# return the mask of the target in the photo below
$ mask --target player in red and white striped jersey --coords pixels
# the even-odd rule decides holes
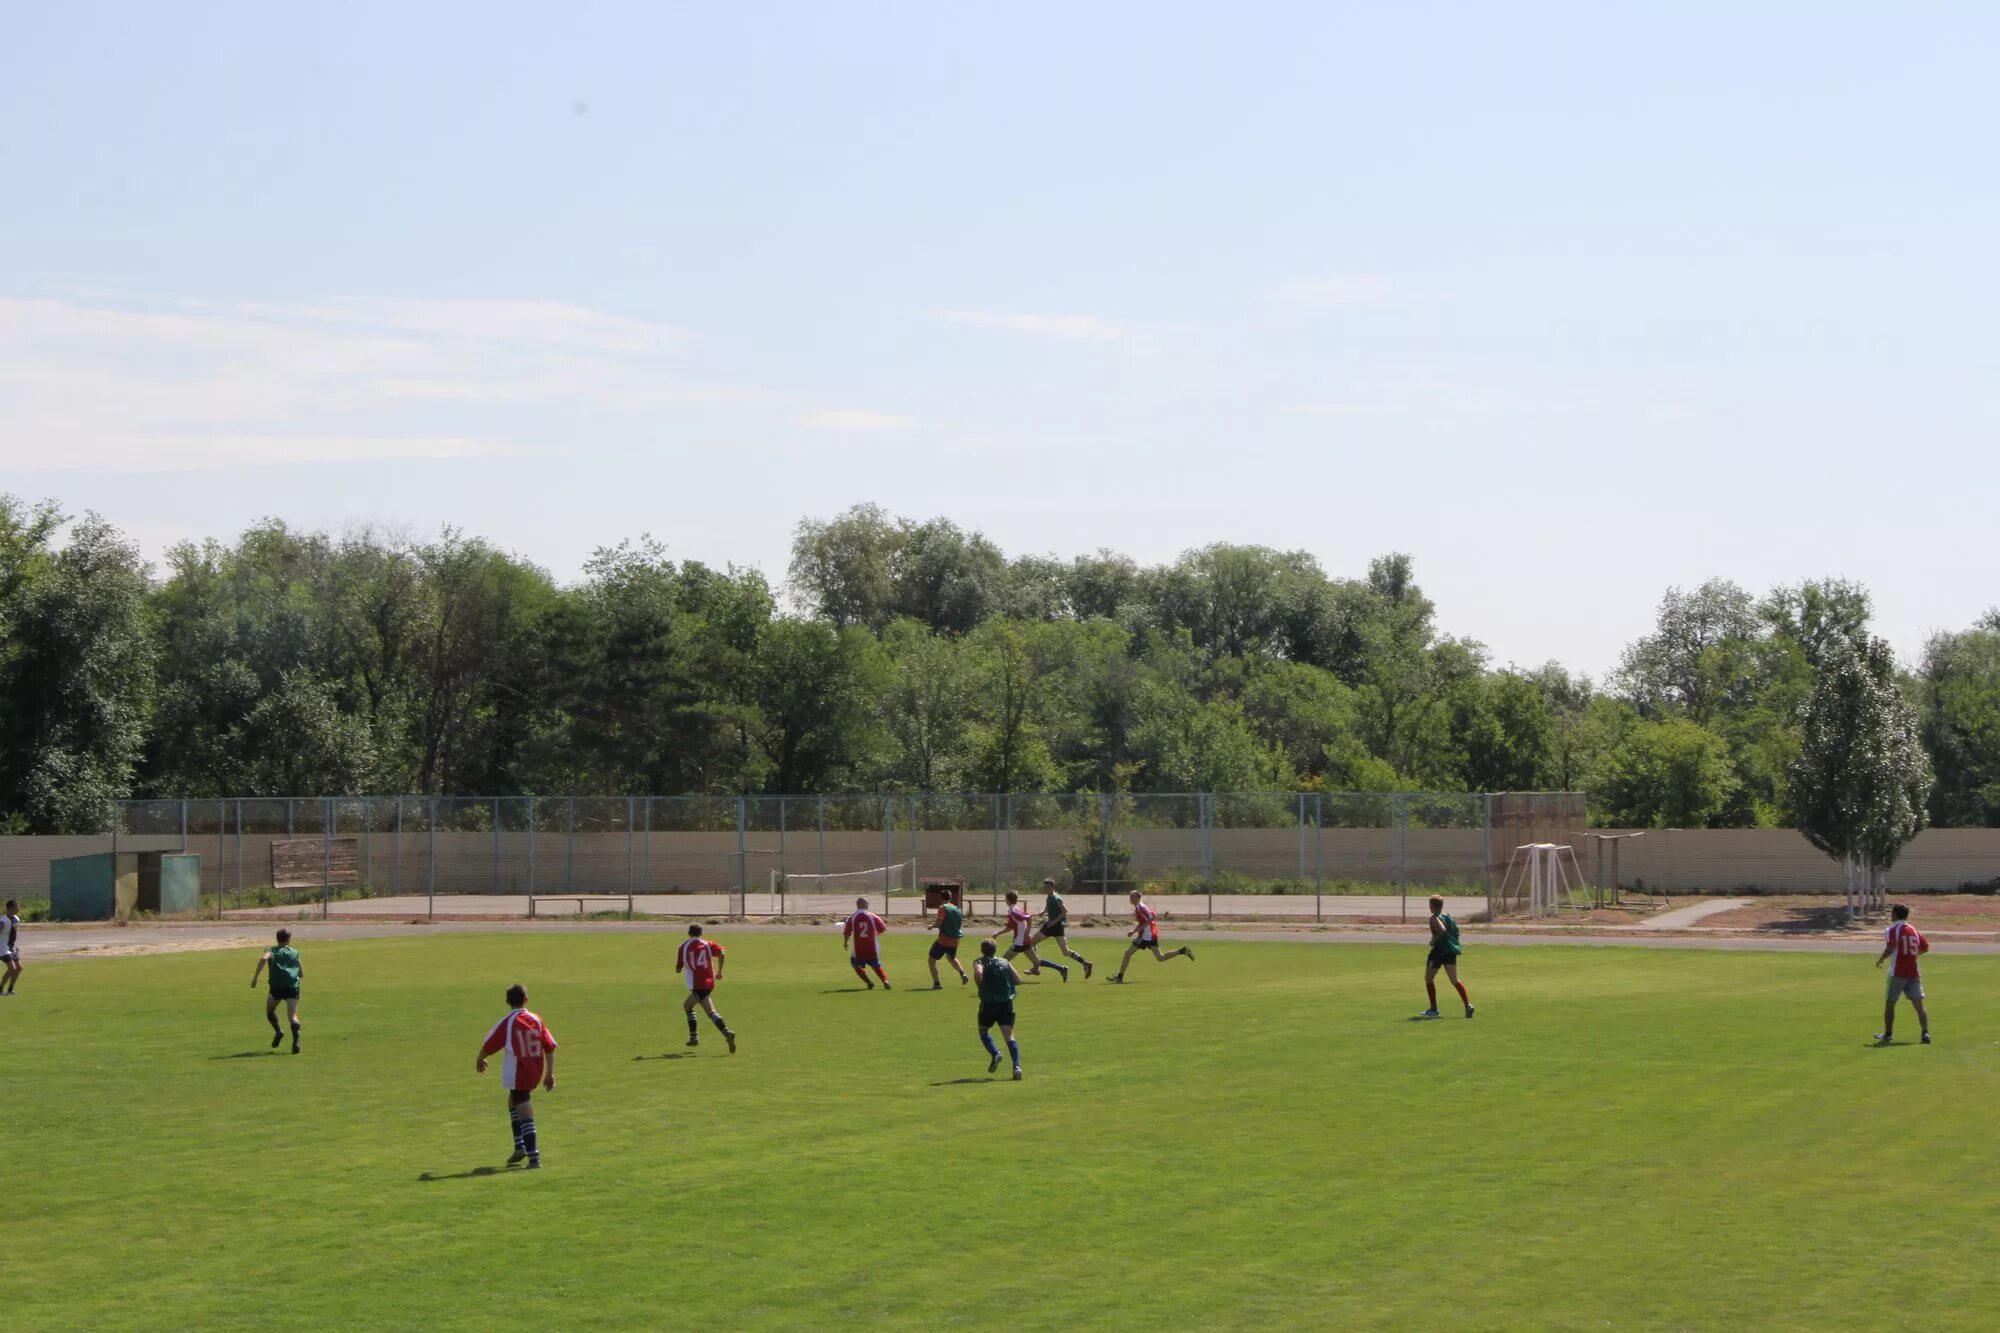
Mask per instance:
[[[1133,907],[1135,926],[1129,933],[1133,938],[1121,962],[1118,973],[1109,981],[1122,984],[1125,979],[1125,970],[1134,956],[1141,952],[1151,952],[1156,959],[1162,962],[1177,956],[1186,956],[1191,962],[1194,956],[1191,947],[1183,946],[1171,952],[1162,952],[1154,909],[1144,902],[1142,891],[1134,889],[1127,896]]]
[[[476,1064],[477,1073],[485,1073],[490,1055],[503,1052],[503,1080],[508,1090],[508,1104],[515,1149],[507,1164],[514,1165],[525,1159],[530,1170],[541,1165],[531,1094],[537,1085],[552,1091],[555,1085],[555,1053],[557,1042],[542,1018],[526,1009],[527,991],[517,983],[505,993],[511,1011],[491,1029],[482,1046]]]
[[[869,910],[869,899],[857,898],[857,910],[843,922],[843,943],[849,950],[851,967],[871,990],[875,987],[864,969],[872,968],[885,990],[891,988],[879,955],[880,937],[887,928],[886,920]]]
[[[1009,890],[1005,895],[1008,911],[1006,925],[990,937],[996,939],[1005,934],[1012,936],[1004,957],[1009,960],[1018,954],[1025,953],[1033,965],[1030,975],[1038,973],[1046,966],[1058,972],[1066,984],[1069,977],[1069,969],[1063,965],[1052,961],[1045,964],[1038,956],[1034,946],[1033,913],[1021,902],[1017,891]]]
[[[1893,957],[1894,963],[1889,977],[1886,997],[1884,1030],[1875,1037],[1879,1044],[1888,1044],[1892,1039],[1896,1005],[1900,996],[1907,994],[1916,1010],[1921,1026],[1921,1044],[1931,1044],[1928,1018],[1918,959],[1929,947],[1928,942],[1908,920],[1909,908],[1901,903],[1892,908],[1892,923],[1885,933],[1885,946],[1876,963],[1877,968]]]
[[[688,938],[678,949],[675,971],[685,974],[688,993],[683,1006],[689,1032],[688,1047],[699,1046],[699,1032],[695,1009],[698,1004],[708,1015],[726,1039],[730,1053],[735,1054],[737,1047],[736,1035],[717,1010],[712,999],[712,992],[722,978],[725,951],[722,946],[703,937],[703,926],[697,923],[688,927]]]

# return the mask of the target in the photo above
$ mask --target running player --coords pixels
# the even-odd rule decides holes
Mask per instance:
[[[1031,974],[1038,974],[1044,965],[1035,951],[1033,941],[1033,916],[1012,889],[1004,895],[1009,908],[1006,925],[991,938],[997,938],[1001,935],[1011,933],[1011,940],[1005,956],[1009,961],[1018,954],[1025,953],[1034,965]],[[1047,966],[1058,972],[1066,984],[1070,970],[1064,965],[1050,962]]]
[[[849,948],[851,968],[870,990],[875,989],[864,968],[872,968],[885,990],[891,988],[879,955],[880,936],[888,927],[883,918],[869,910],[869,900],[863,897],[856,900],[857,910],[843,922],[843,943]]]
[[[1019,1045],[1014,1035],[1016,986],[1019,979],[1010,962],[996,956],[996,946],[990,938],[981,942],[982,957],[975,961],[974,968],[980,1003],[977,1019],[981,1043],[990,1055],[989,1074],[997,1071],[1003,1058],[991,1035],[991,1028],[997,1024],[1000,1028],[1013,1062],[1013,1080],[1022,1080]]]
[[[4,917],[0,917],[0,963],[4,963],[4,975],[0,975],[0,994],[12,994],[16,988],[22,968],[18,938],[19,925],[18,902],[10,898],[6,901]]]
[[[1066,940],[1067,909],[1053,878],[1045,878],[1043,882],[1046,897],[1041,924],[1035,938],[1036,944],[1053,938],[1062,954],[1083,966],[1086,980],[1091,977],[1094,968],[1091,961],[1071,949]]]
[[[926,929],[937,931],[937,938],[929,948],[928,963],[934,990],[942,988],[938,968],[939,959],[947,959],[960,978],[962,985],[969,983],[968,975],[956,956],[963,934],[963,911],[957,904],[947,899],[940,905],[936,919]]]
[[[1135,926],[1129,933],[1133,938],[1121,962],[1118,973],[1110,981],[1123,984],[1127,966],[1137,953],[1150,951],[1161,963],[1175,956],[1186,956],[1191,962],[1194,957],[1191,947],[1183,946],[1170,953],[1163,953],[1159,939],[1156,914],[1152,908],[1144,902],[1142,891],[1134,889],[1127,896],[1134,910]]]
[[[1931,1044],[1927,1011],[1918,958],[1929,949],[1928,941],[1908,920],[1910,912],[1907,905],[1897,904],[1892,909],[1892,923],[1885,933],[1885,947],[1875,963],[1878,968],[1893,955],[1894,961],[1888,981],[1884,1015],[1884,1030],[1874,1038],[1878,1044],[1888,1045],[1892,1040],[1896,1006],[1900,996],[1908,995],[1921,1023],[1921,1044]]]
[[[476,1072],[485,1073],[490,1055],[503,1052],[502,1079],[506,1086],[514,1149],[506,1164],[512,1166],[525,1161],[528,1169],[539,1169],[541,1161],[531,1096],[537,1084],[551,1092],[555,1085],[555,1052],[558,1044],[542,1018],[527,1009],[527,993],[522,985],[509,986],[505,998],[511,1010],[488,1033],[476,1062]]]
[[[275,1015],[280,1000],[286,1004],[292,1039],[292,1054],[299,1054],[301,1029],[299,1010],[302,982],[302,963],[298,952],[290,946],[291,934],[286,928],[276,931],[276,945],[260,955],[250,986],[254,991],[268,964],[267,1019],[274,1033],[271,1046],[274,1050],[281,1044],[284,1034]]]
[[[1441,967],[1463,1001],[1465,1018],[1473,1018],[1475,1011],[1466,989],[1458,977],[1457,966],[1462,950],[1458,924],[1445,910],[1443,897],[1432,896],[1429,900],[1430,914],[1428,922],[1431,935],[1425,975],[1425,983],[1430,1006],[1422,1017],[1435,1018],[1440,1016],[1437,1006],[1437,993],[1434,980],[1436,974]]]
[[[688,938],[678,949],[675,972],[685,974],[688,993],[683,1006],[689,1033],[687,1047],[699,1046],[699,1031],[695,1010],[698,1004],[724,1036],[731,1054],[737,1050],[736,1035],[717,1010],[711,995],[722,978],[725,952],[722,946],[703,937],[703,927],[698,923],[688,926]]]

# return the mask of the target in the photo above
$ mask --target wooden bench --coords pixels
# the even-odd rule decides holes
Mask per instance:
[[[541,902],[556,901],[573,902],[577,903],[576,916],[584,916],[584,903],[594,901],[617,903],[623,901],[625,916],[630,917],[633,913],[633,895],[629,894],[575,894],[531,895],[529,902],[530,909],[528,915],[532,919],[539,916],[538,906]]]

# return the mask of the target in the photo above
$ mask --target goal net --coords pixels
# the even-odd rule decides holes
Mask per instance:
[[[913,859],[875,868],[835,873],[770,873],[771,912],[778,913],[845,913],[853,911],[856,898],[869,898],[872,909],[885,916],[890,914],[893,898],[913,895],[916,890],[916,863]]]

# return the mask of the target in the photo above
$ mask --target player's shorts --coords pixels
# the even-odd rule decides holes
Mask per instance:
[[[1440,968],[1457,965],[1462,955],[1446,949],[1433,948],[1428,952],[1427,965]]]
[[[1010,943],[1005,952],[1004,957],[1011,958],[1016,955],[1024,952],[1031,947],[1031,944],[1017,943]]]
[[[12,949],[10,950],[0,951],[0,963],[14,964],[20,962],[20,953],[18,949]]]
[[[978,1024],[982,1029],[997,1025],[1012,1028],[1016,1023],[1014,1007],[1010,1004],[990,1005],[982,1002],[978,1016]]]
[[[929,952],[929,960],[936,961],[948,957],[955,958],[960,942],[957,938],[948,940],[941,938],[932,943]]]
[[[697,1001],[706,1000],[712,995],[714,987],[700,987],[690,986],[690,992]]]
[[[1045,923],[1040,930],[1041,935],[1046,938],[1063,938],[1066,933],[1066,923],[1059,922],[1055,923]]]
[[[855,967],[873,967],[880,968],[882,964],[877,956],[865,957],[858,955],[850,955],[850,964]]]
[[[1888,979],[1887,992],[1887,1000],[1892,1003],[1902,996],[1906,996],[1913,1001],[1926,999],[1920,977],[1901,977],[1892,974]]]
[[[532,1094],[532,1089],[509,1089],[508,1094],[508,1103],[510,1107],[518,1106],[529,1101]]]
[[[1147,937],[1143,937],[1134,941],[1132,947],[1142,950],[1156,949],[1160,947],[1160,941],[1157,935]]]
[[[274,1000],[287,1001],[295,1001],[301,999],[301,993],[299,989],[286,989],[270,988],[268,992],[270,998]]]

